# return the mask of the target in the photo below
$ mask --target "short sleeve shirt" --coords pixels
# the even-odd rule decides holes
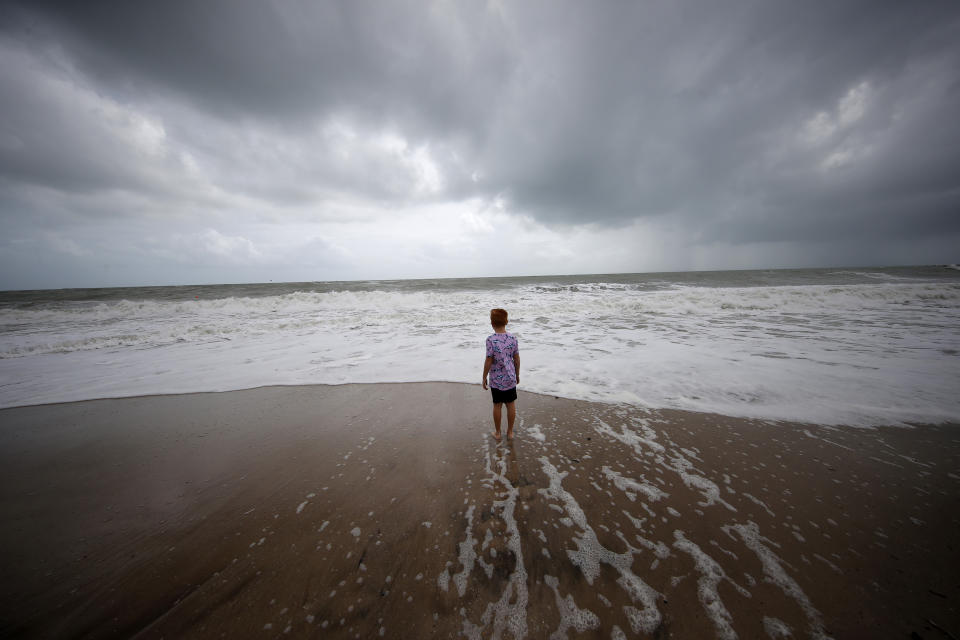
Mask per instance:
[[[489,387],[500,390],[508,390],[517,386],[517,380],[513,356],[519,352],[518,340],[511,334],[507,333],[494,333],[486,338],[486,356],[494,358],[489,373]]]

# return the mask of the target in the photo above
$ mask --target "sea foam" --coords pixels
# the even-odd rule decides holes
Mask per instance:
[[[509,329],[520,339],[521,389],[580,399],[712,412],[735,416],[832,424],[866,425],[960,420],[960,366],[960,284],[866,276],[867,284],[733,287],[659,283],[656,287],[619,282],[527,283],[522,279],[501,287],[475,286],[406,289],[395,283],[380,290],[300,291],[274,295],[186,300],[142,299],[7,305],[0,309],[0,406],[161,393],[234,390],[259,386],[320,383],[445,381],[475,382],[491,307],[504,306],[511,311]]]

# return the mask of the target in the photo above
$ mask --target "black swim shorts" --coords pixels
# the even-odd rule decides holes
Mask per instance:
[[[506,390],[501,390],[491,387],[490,387],[494,404],[515,402],[517,398],[517,394],[516,387]]]

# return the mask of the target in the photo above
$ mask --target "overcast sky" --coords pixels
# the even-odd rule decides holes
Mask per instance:
[[[18,288],[689,270],[704,269],[951,263],[960,259],[960,6],[957,2],[655,0],[650,2],[506,1],[499,2],[186,0],[155,2],[8,2],[0,8],[0,288]]]

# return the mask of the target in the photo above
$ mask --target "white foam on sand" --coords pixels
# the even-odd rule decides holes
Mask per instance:
[[[770,516],[775,517],[775,513],[771,510],[768,507],[764,502],[749,493],[744,492],[741,494],[759,506],[761,506]]]
[[[644,529],[643,525],[647,518],[636,518],[624,509],[622,512],[631,522],[636,528],[642,530]]]
[[[677,473],[687,487],[699,490],[704,497],[704,501],[696,503],[701,506],[710,506],[716,503],[720,503],[730,511],[737,512],[735,508],[720,497],[720,492],[718,486],[710,480],[690,471],[696,471],[694,465],[680,455],[676,454],[670,458],[668,467]]]
[[[483,552],[487,550],[493,540],[493,533],[489,527],[485,533],[483,541],[481,545],[481,553],[477,556],[477,561],[485,573],[488,578],[491,578],[495,567],[492,563],[487,563],[483,556]],[[490,550],[491,555],[495,557],[496,553],[495,549]]]
[[[446,562],[444,570],[438,575],[437,582],[438,586],[442,591],[447,592],[449,588],[449,585],[451,577],[449,571],[449,567],[453,565],[450,561]]]
[[[658,442],[656,432],[642,420],[635,420],[634,425],[641,433],[632,430],[623,424],[618,432],[598,417],[595,421],[595,430],[633,448],[638,455],[649,457],[657,464],[676,473],[687,487],[699,491],[704,499],[699,506],[709,506],[719,503],[732,512],[738,511],[720,496],[719,487],[712,481],[696,473],[694,465],[675,450],[668,453],[664,445]]]
[[[506,547],[514,556],[514,567],[508,578],[499,600],[489,603],[480,618],[480,624],[474,624],[467,619],[463,620],[462,633],[471,638],[480,638],[487,625],[491,627],[491,638],[499,638],[507,631],[515,638],[522,638],[527,634],[528,575],[524,562],[520,531],[514,515],[519,495],[519,489],[514,487],[506,476],[507,463],[500,450],[490,451],[488,439],[484,437],[483,441],[486,452],[485,466],[491,485],[501,485],[500,494],[505,497],[493,501],[492,510],[498,510],[506,527]]]
[[[835,442],[826,438],[812,434],[809,430],[804,429],[803,432],[806,436],[813,439],[817,439],[827,443],[849,451],[853,451],[853,449],[844,445]]]
[[[545,442],[545,436],[543,433],[539,424],[534,424],[533,426],[525,430],[525,433],[531,437],[541,442]]]
[[[595,422],[601,426],[595,428],[598,432],[612,437],[628,445],[633,447],[638,454],[643,455],[645,448],[650,451],[656,453],[664,453],[665,447],[657,441],[657,436],[656,431],[648,426],[642,421],[636,421],[634,425],[641,433],[631,430],[625,425],[621,425],[621,429],[619,433],[615,432],[612,427],[598,418]]]
[[[738,637],[732,626],[732,617],[719,596],[717,588],[721,581],[728,580],[744,597],[750,597],[750,593],[729,579],[718,563],[697,545],[685,537],[682,531],[676,530],[674,534],[675,541],[672,546],[688,554],[693,558],[695,566],[700,575],[698,579],[698,597],[708,616],[713,621],[718,637],[724,640],[734,640]]]
[[[576,525],[582,530],[582,535],[572,538],[578,549],[567,549],[567,556],[581,571],[590,585],[599,576],[601,563],[608,564],[620,574],[616,583],[628,593],[632,601],[641,605],[643,609],[627,606],[623,609],[635,633],[652,633],[661,624],[662,616],[657,607],[658,593],[631,570],[634,554],[642,552],[629,544],[620,532],[616,533],[626,545],[627,551],[621,554],[615,553],[601,544],[578,502],[562,485],[563,478],[567,476],[567,472],[560,472],[544,455],[540,460],[544,472],[550,480],[548,489],[537,489],[541,494],[562,504],[566,512]]]
[[[635,538],[642,546],[650,551],[659,559],[665,559],[671,555],[669,548],[666,544],[660,541],[653,541],[636,534]]]
[[[825,564],[838,574],[843,575],[843,571],[835,564],[830,561],[826,558],[819,554],[814,553],[813,556]]]
[[[453,581],[457,588],[458,596],[463,597],[466,591],[467,578],[472,570],[477,556],[474,548],[477,540],[472,537],[472,528],[475,505],[470,505],[467,510],[465,516],[467,520],[466,529],[466,538],[458,544],[459,554],[459,561],[463,569],[452,576]],[[444,569],[444,573],[448,570]]]
[[[780,559],[764,543],[765,539],[760,535],[758,525],[749,520],[746,524],[726,525],[720,528],[732,538],[731,532],[735,532],[749,549],[753,551],[761,562],[767,580],[781,588],[784,593],[795,600],[804,612],[808,624],[810,637],[819,640],[829,638],[824,629],[820,613],[813,606],[809,599],[794,579],[788,575],[781,565]]]
[[[764,630],[771,639],[776,640],[780,638],[788,638],[792,636],[792,630],[787,624],[777,618],[764,616],[763,621]]]
[[[636,501],[636,493],[641,493],[649,500],[655,502],[670,495],[655,486],[648,484],[639,482],[633,479],[625,477],[621,474],[607,466],[603,466],[601,470],[610,481],[619,489],[624,492],[631,501]]]
[[[554,593],[558,612],[560,617],[557,629],[550,636],[550,640],[567,640],[567,630],[574,629],[579,633],[583,633],[589,630],[598,628],[600,622],[598,617],[590,610],[577,607],[572,595],[561,597],[559,589],[559,582],[557,578],[549,575],[544,575],[544,581]]]

